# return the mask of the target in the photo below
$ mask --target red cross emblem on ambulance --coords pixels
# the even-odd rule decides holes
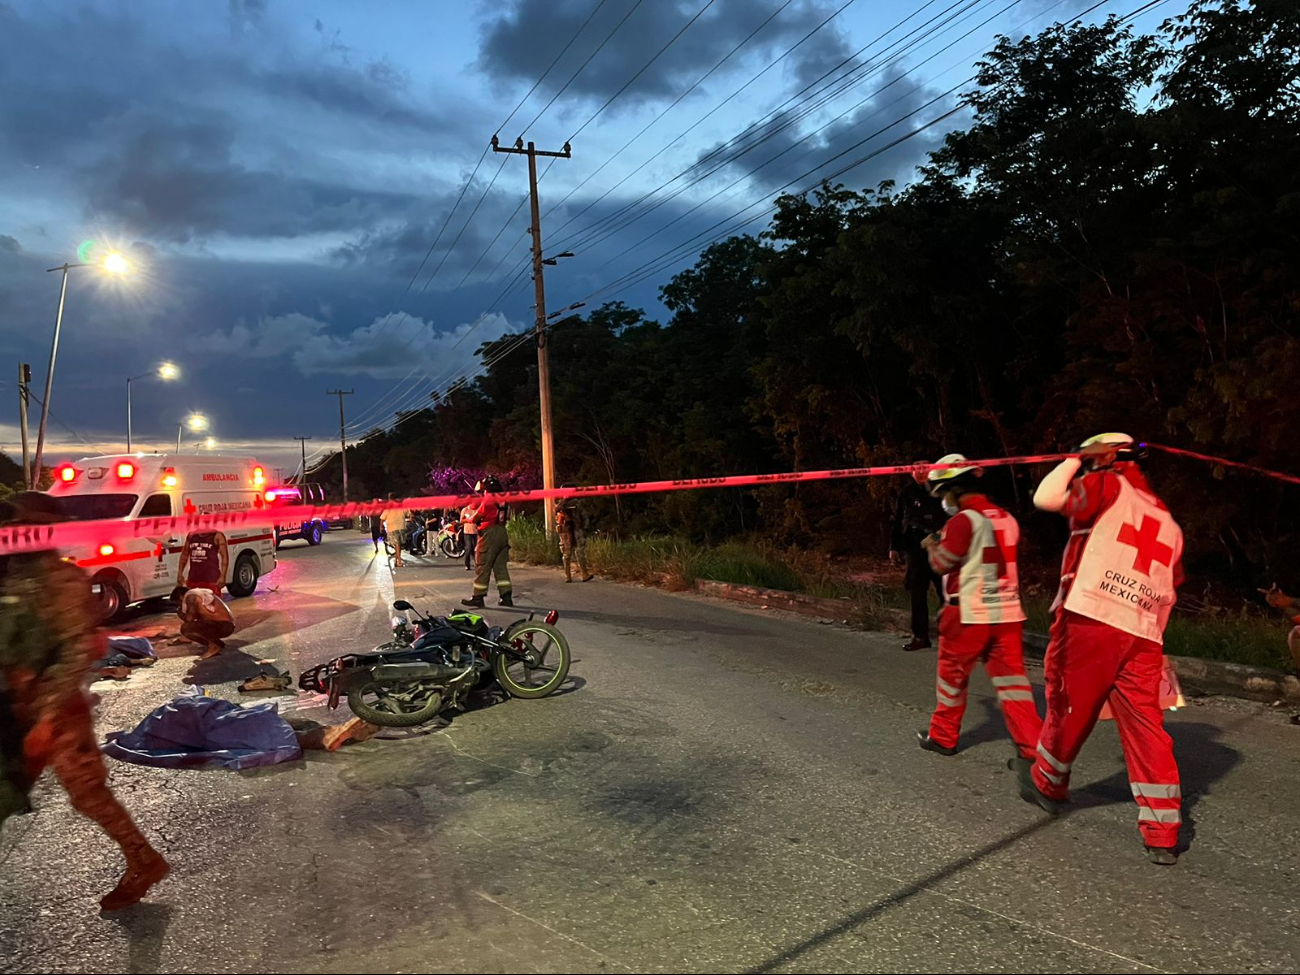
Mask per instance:
[[[1160,521],[1149,515],[1143,515],[1140,528],[1126,522],[1121,527],[1117,540],[1121,544],[1133,546],[1135,550],[1133,570],[1149,576],[1153,562],[1170,567],[1174,554],[1173,548],[1159,541]]]

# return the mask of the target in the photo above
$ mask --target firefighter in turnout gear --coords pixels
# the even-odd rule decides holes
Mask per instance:
[[[1034,765],[1019,770],[1022,797],[1056,814],[1068,799],[1071,767],[1108,701],[1115,718],[1138,811],[1139,827],[1151,861],[1163,865],[1176,864],[1181,804],[1180,776],[1159,702],[1163,665],[1163,636],[1182,578],[1183,535],[1178,524],[1147,483],[1135,462],[1142,453],[1131,436],[1110,432],[1085,440],[1078,457],[1065,460],[1044,479],[1033,496],[1036,507],[1068,516],[1070,529],[1046,660],[1047,712]]]
[[[970,676],[976,665],[982,661],[993,685],[1006,725],[1024,765],[1035,755],[1041,724],[1023,662],[1022,633],[1025,617],[1020,600],[1016,553],[1020,530],[1015,518],[976,489],[981,469],[967,466],[963,454],[948,454],[935,463],[948,466],[932,470],[927,479],[931,494],[941,499],[946,513],[951,516],[941,531],[923,541],[933,570],[944,576],[945,604],[940,616],[936,695],[937,704],[928,729],[917,732],[921,748],[946,755],[956,754]]]
[[[499,595],[499,605],[513,606],[512,585],[508,570],[509,540],[506,524],[508,517],[508,507],[495,501],[493,495],[504,491],[501,482],[493,475],[477,483],[474,490],[485,495],[474,511],[473,519],[477,535],[476,563],[477,569],[471,598],[462,601],[462,605],[483,608],[491,577],[495,574]]]

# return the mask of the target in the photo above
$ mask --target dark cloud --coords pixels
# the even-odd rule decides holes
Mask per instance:
[[[527,245],[521,241],[528,209],[519,207],[524,196],[516,185],[507,189],[504,175],[483,198],[490,177],[476,179],[448,223],[447,216],[456,202],[460,190],[424,201],[417,211],[420,215],[360,234],[330,251],[329,259],[353,269],[372,269],[410,278],[423,263],[422,279],[430,277],[441,264],[434,291],[455,287],[471,270],[477,280],[495,268],[503,251],[513,248],[522,254]],[[481,198],[482,202],[468,227],[465,222]],[[507,225],[512,216],[521,226],[512,232]],[[425,258],[433,241],[439,242],[426,263]],[[457,245],[448,253],[453,241]]]
[[[935,118],[952,106],[946,99],[925,107],[940,94],[912,78],[905,65],[895,64],[872,76],[870,94],[863,98],[855,87],[838,98],[826,108],[843,113],[841,118],[816,124],[800,118],[797,104],[749,131],[732,144],[720,143],[701,155],[693,171],[694,178],[711,177],[703,184],[715,190],[743,176],[754,186],[773,190],[800,176],[789,191],[799,190],[884,147]],[[942,140],[944,132],[960,123],[953,121],[922,132],[835,178],[854,186],[873,186],[885,179],[905,179]]]
[[[12,236],[0,234],[0,252],[15,254],[21,253],[22,247],[19,241]]]
[[[235,160],[236,125],[230,118],[215,115],[207,119],[168,120],[156,116],[118,121],[119,146],[80,171],[91,212],[118,219],[139,232],[156,238],[181,242],[215,233],[259,237],[285,237],[370,226],[409,211],[421,202],[414,195],[329,183],[283,171],[254,171]]]
[[[297,349],[293,355],[294,366],[305,375],[338,374],[352,376],[361,375],[379,379],[402,379],[418,367],[437,379],[478,372],[479,362],[475,354],[480,345],[520,328],[498,313],[449,328],[401,313],[375,320],[344,335],[329,335]]]
[[[212,233],[277,238],[336,231],[356,233],[373,230],[420,207],[421,198],[365,171],[360,158],[374,144],[374,154],[407,168],[428,157],[438,138],[454,137],[461,126],[411,88],[410,78],[384,58],[370,60],[295,52],[267,35],[187,49],[153,32],[150,24],[125,11],[84,8],[36,18],[0,5],[0,93],[0,156],[24,164],[0,173],[0,192],[21,193],[38,178],[64,180],[61,199],[85,203],[85,215],[93,221],[120,220],[134,233],[164,241],[201,241]],[[264,4],[244,2],[230,5],[231,21],[262,26],[270,34]],[[354,145],[355,167],[329,166],[321,149]],[[82,71],[50,70],[51,62],[98,67]]]
[[[485,25],[478,66],[488,77],[525,82],[531,86],[579,29],[593,8],[595,0],[515,0],[506,13]],[[783,0],[716,0],[712,7],[673,44],[621,98],[629,104],[675,95],[688,87],[780,7]],[[571,85],[569,93],[606,98],[620,88],[700,10],[706,0],[644,0]],[[833,8],[824,0],[795,0],[730,61],[733,65],[776,56],[825,19]],[[636,0],[608,0],[539,88],[539,94],[550,94],[567,82],[632,7]],[[833,22],[800,47],[791,60],[794,65],[832,63],[847,55],[846,44]]]

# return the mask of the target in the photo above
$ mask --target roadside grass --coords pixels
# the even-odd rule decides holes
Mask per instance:
[[[852,603],[849,620],[865,628],[880,628],[893,621],[909,602],[900,587],[850,581],[814,553],[779,548],[761,540],[735,540],[710,548],[678,537],[662,535],[644,536],[618,540],[598,534],[588,537],[587,552],[590,570],[612,579],[653,584],[676,590],[692,589],[698,579],[796,592],[818,597],[847,599]],[[1169,654],[1239,663],[1287,671],[1294,670],[1286,644],[1285,622],[1248,607],[1236,612],[1175,610],[1166,633],[1165,648]],[[513,559],[529,564],[560,565],[559,543],[547,540],[540,518],[517,518],[509,524]],[[1051,620],[1051,596],[1039,593],[1025,596],[1026,631],[1047,635]]]

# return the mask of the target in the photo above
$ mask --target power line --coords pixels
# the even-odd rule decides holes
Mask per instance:
[[[589,204],[559,227],[555,232],[558,233],[604,199],[612,192],[647,166],[666,151],[775,67],[857,0],[848,0],[762,69],[739,88],[734,91],[703,116],[677,136],[666,144],[653,155],[612,187],[596,200]]]
[[[620,88],[589,118],[579,127],[567,141],[571,142],[633,84],[671,47],[680,39],[691,26],[696,23],[703,14],[715,4],[716,0],[707,0],[703,7],[657,52]]]
[[[563,199],[549,208],[544,215],[544,219],[563,205],[616,158],[670,112],[714,73],[790,5],[795,0],[785,0],[785,2],[756,27],[688,88],[683,91],[666,109],[655,114],[652,120],[596,169],[575,186]]]
[[[588,15],[586,19],[529,90],[517,106],[496,130],[498,136],[510,121],[537,89],[575,42],[599,11],[608,0],[598,0],[597,4]]]
[[[891,44],[892,47],[907,40],[919,31],[928,27],[929,29],[921,38],[913,40],[908,43],[901,49],[893,54],[885,64],[877,67],[875,71],[868,72],[873,74],[895,62],[901,58],[907,49],[926,39],[937,31],[951,23],[966,19],[973,11],[976,6],[981,3],[989,2],[989,0],[958,0],[939,14],[922,24],[906,35]],[[877,42],[895,31],[913,17],[922,12],[936,0],[931,0],[926,4],[909,16],[904,18],[888,30],[863,47],[857,52],[844,60],[837,66],[824,73],[821,77],[810,84],[803,89],[804,92],[815,85],[821,80],[833,73],[839,68],[853,60],[864,51]],[[864,81],[869,74],[864,73],[855,81],[851,81],[846,84],[841,84],[841,88],[827,96],[820,98],[818,103],[803,111],[798,116],[791,114],[780,128],[786,128],[808,115],[818,107],[849,88]],[[948,50],[961,40],[969,36],[981,27],[990,22],[1007,9],[1019,2],[1019,0],[1013,0],[1013,2],[993,17],[988,18],[980,25],[968,32],[960,38],[950,43],[943,48],[932,55],[916,67],[923,65]],[[506,295],[519,287],[524,282],[523,270],[527,261],[522,257],[516,266],[517,270],[513,279],[503,290],[502,294],[498,296],[498,304]],[[777,130],[768,133],[766,137],[754,143],[743,150],[735,154],[722,164],[725,165],[738,158],[762,142],[776,134]],[[936,26],[933,26],[936,20],[939,20],[948,14],[950,14],[955,7],[960,6],[961,3],[967,3],[965,10],[961,11],[957,14],[951,16],[945,21]],[[713,173],[722,166],[717,166],[713,170],[684,187],[672,195],[677,196],[691,185],[694,185]],[[858,67],[853,71],[863,72],[867,72],[876,65],[876,59]],[[853,72],[850,73],[837,80],[832,82],[825,86],[818,92],[813,94],[816,95],[835,84],[839,84],[851,76]],[[869,96],[868,99],[864,99],[858,102],[853,108],[837,117],[837,119],[832,119],[832,123],[844,115],[855,110],[868,100],[874,96]],[[800,93],[796,93],[796,95],[786,99],[785,103],[777,108],[774,112],[778,112]],[[897,82],[902,80],[907,75],[901,75],[889,84],[885,86],[886,88]],[[556,245],[556,247],[565,246],[569,246],[569,242],[573,240],[572,236],[566,241]],[[606,233],[599,236],[599,240],[593,241],[591,242],[598,242],[609,237],[611,233]],[[800,142],[804,141],[818,133],[812,132]],[[798,145],[797,141],[785,150],[788,151]],[[828,123],[817,130],[818,132],[824,130],[830,123]],[[722,191],[735,185],[739,181],[735,181],[727,187]],[[720,194],[716,193],[709,199],[713,198]],[[1058,0],[1058,4],[1063,1],[1065,0]],[[894,104],[898,101],[896,100],[890,104]],[[774,114],[770,112],[769,117]],[[767,161],[769,162],[774,161],[774,159]],[[693,209],[698,209],[698,205],[697,207]],[[622,225],[627,226],[626,223]],[[662,230],[667,228],[660,228]],[[916,70],[914,67],[912,70]],[[878,112],[874,114],[880,114]],[[879,94],[879,92],[874,94]]]
[[[918,68],[948,50],[1023,0],[1012,0],[1007,5],[961,37],[953,41],[913,68],[895,78],[814,130],[704,199],[640,241],[607,260],[595,270],[599,271],[617,259],[638,248],[647,241],[660,234],[718,196],[750,178],[785,155],[831,126],[850,115],[889,88],[900,82]],[[778,128],[678,190],[643,213],[616,227],[608,228],[587,243],[591,245],[600,243],[661,207],[693,186],[697,185],[777,134]],[[878,115],[907,97],[909,93],[905,93],[854,124],[859,124]],[[957,89],[972,79],[958,83]],[[882,72],[892,61],[879,68]]]
[[[528,131],[570,86],[592,61],[605,47],[614,36],[641,5],[645,0],[637,0],[634,4],[569,79],[552,97],[542,109],[524,129],[522,134],[526,135]]]
[[[738,147],[743,139],[754,130],[753,124],[733,138],[632,202],[598,220],[586,229],[558,242],[555,246],[578,249],[609,237],[608,230],[618,230],[643,217],[710,176],[724,166],[797,123],[834,98],[883,69],[874,59],[858,66],[843,77],[830,82],[805,100],[811,104],[799,113],[790,113],[781,124],[771,129],[756,141],[734,153],[719,165],[685,184],[672,194],[633,216],[632,211],[666,188],[698,168],[704,161],[727,149]],[[950,14],[957,7],[967,3],[966,12],[989,0],[956,0],[949,7],[889,46],[909,41],[901,48],[893,53],[885,66],[900,59],[911,49],[957,19],[961,14],[954,14],[937,26],[933,26],[936,20]],[[914,13],[871,42],[877,43],[912,17]],[[929,31],[921,37],[908,41],[915,33],[929,26]],[[869,44],[840,64],[846,64],[868,48]],[[857,79],[845,82],[854,72],[862,72]],[[823,94],[836,85],[841,87],[827,95]],[[793,99],[787,99],[778,112]],[[773,118],[773,112],[764,118]]]
[[[483,152],[466,182],[462,187],[455,203],[444,220],[435,239],[428,249],[424,258],[404,290],[403,294],[409,293],[428,262],[450,223],[451,220],[467,193],[470,186],[473,182],[491,149],[490,143],[484,147]],[[552,62],[512,111],[498,128],[498,133],[514,117],[540,85],[545,78],[563,56],[572,46],[580,35],[597,13],[604,5],[607,0],[599,0],[596,6],[588,16],[587,18]],[[375,334],[381,333],[387,329],[388,324],[396,313],[396,309],[387,315]],[[375,407],[374,403],[359,415],[357,422],[359,422],[361,417],[365,417],[371,414]],[[457,237],[458,242],[461,235],[475,214],[471,213],[460,233]],[[486,190],[483,197],[481,197],[478,205],[476,205],[474,213],[476,213],[487,191]],[[403,312],[402,317],[399,323],[409,317],[407,312]],[[505,162],[504,158],[502,164],[497,173],[498,177]],[[455,247],[455,241],[448,250],[448,254]],[[430,276],[430,282],[436,274],[438,269],[435,269],[434,275]],[[385,394],[380,400],[389,398],[389,394]],[[569,83],[566,83],[565,88],[574,80],[571,78]],[[408,340],[407,347],[411,344],[411,340]],[[427,284],[421,290],[427,289]],[[443,262],[445,262],[446,256],[444,255]],[[441,262],[438,267],[441,268]],[[610,39],[607,37],[606,42]],[[605,42],[600,46],[603,47]],[[488,188],[490,191],[491,185]],[[495,175],[493,181],[495,182]]]
[[[589,294],[584,302],[603,294],[610,297],[631,287],[648,277],[661,272],[665,268],[690,253],[755,221],[766,215],[765,211],[746,217],[747,212],[765,201],[772,193],[767,193],[752,203],[682,243],[675,246],[657,257]],[[832,173],[824,173],[799,193],[808,193],[824,180],[836,178],[961,112],[965,107],[959,105],[889,143],[850,161]],[[888,129],[949,96],[973,79],[968,79],[905,116],[831,157],[822,161],[795,179],[788,182],[773,193],[780,193],[791,185],[823,169],[828,165],[875,138]],[[523,332],[490,353],[478,368],[486,370],[526,343],[531,336],[530,332]],[[1127,21],[1144,12],[1164,4],[1169,0],[1152,0],[1123,18]],[[741,218],[739,223],[733,224],[700,245],[694,242],[725,224],[731,224],[736,218]],[[1105,4],[1109,0],[1099,0],[1071,20],[1081,19]],[[465,384],[465,376],[459,376],[447,389],[447,394]],[[387,429],[390,430],[410,416],[400,418]],[[507,291],[513,286],[512,282],[498,297],[498,303]],[[560,324],[556,322],[547,325],[547,330]],[[474,366],[460,372],[474,371]],[[994,16],[999,16],[1014,3]],[[1065,0],[1059,0],[1054,6],[1058,6]],[[957,40],[963,39],[972,31]]]

